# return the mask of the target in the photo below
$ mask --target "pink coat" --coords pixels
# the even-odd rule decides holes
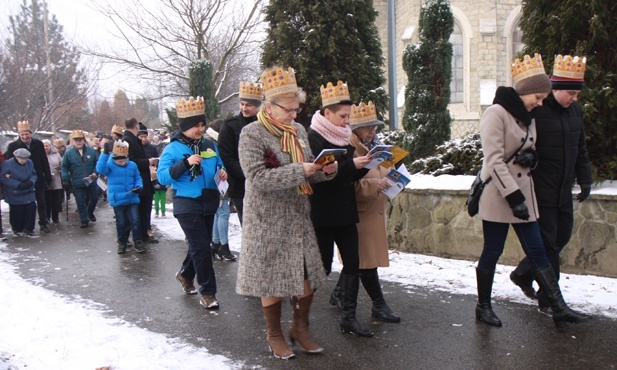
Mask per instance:
[[[530,168],[526,168],[516,164],[511,160],[506,166],[505,161],[522,145],[528,129],[529,134],[525,143],[518,153],[524,152],[527,148],[535,148],[535,139],[536,133],[535,120],[532,120],[531,125],[527,128],[500,105],[494,104],[485,111],[480,121],[480,132],[484,157],[481,177],[485,181],[488,177],[492,177],[491,181],[485,188],[480,199],[478,216],[483,220],[504,223],[519,223],[536,221],[539,216]],[[529,209],[530,219],[526,221],[514,217],[510,207],[505,197],[520,189],[525,198],[525,203]]]

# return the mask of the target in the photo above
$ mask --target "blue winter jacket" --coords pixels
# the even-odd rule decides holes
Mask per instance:
[[[61,169],[61,176],[63,183],[70,180],[73,187],[84,187],[86,186],[82,179],[93,173],[96,173],[96,166],[98,158],[98,152],[91,147],[84,144],[83,151],[83,160],[78,151],[78,150],[72,147],[67,150],[63,158]]]
[[[5,186],[5,197],[6,203],[18,205],[23,204],[27,204],[35,201],[35,195],[34,184],[36,183],[37,177],[33,162],[28,159],[24,165],[20,165],[14,157],[7,160],[2,164],[2,168],[0,172],[0,180]],[[18,187],[22,182],[30,181],[32,185],[26,189],[18,189]],[[7,173],[11,175],[10,178],[6,178]]]
[[[102,175],[107,176],[108,187],[107,191],[107,195],[109,202],[112,207],[131,204],[140,204],[139,194],[129,191],[137,187],[143,188],[143,182],[137,166],[134,162],[130,161],[124,166],[120,166],[114,162],[113,158],[108,154],[102,153],[98,161],[96,167],[96,171]]]

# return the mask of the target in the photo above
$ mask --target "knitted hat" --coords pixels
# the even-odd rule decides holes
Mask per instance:
[[[139,122],[139,130],[137,136],[145,134],[147,135],[148,134],[148,130],[146,126],[141,122]]]
[[[552,85],[552,89],[557,90],[582,90],[584,83],[584,75],[586,67],[586,57],[581,58],[577,56],[572,57],[568,55],[563,56],[561,55],[556,55],[553,71],[553,76],[551,77]]]
[[[19,148],[13,152],[14,157],[26,159],[30,158],[31,154],[27,149],[23,148]]]
[[[533,58],[528,55],[525,55],[522,61],[518,59],[512,64],[511,69],[512,76],[514,83],[514,88],[519,95],[524,95],[542,93],[550,93],[552,85],[549,77],[546,75],[540,54],[536,53]]]
[[[515,83],[514,88],[519,95],[524,95],[542,93],[550,93],[552,86],[550,78],[545,74],[541,75],[538,75],[527,78]]]

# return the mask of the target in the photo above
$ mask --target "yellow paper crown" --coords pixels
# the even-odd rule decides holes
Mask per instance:
[[[116,156],[124,156],[124,157],[128,156],[129,148],[129,143],[121,140],[117,140],[114,142],[113,149],[113,154]]]
[[[333,86],[332,82],[328,82],[325,88],[324,88],[323,84],[320,88],[321,95],[322,101],[322,106],[325,107],[332,105],[337,104],[343,101],[351,101],[350,96],[347,84],[341,81],[337,81],[337,85]]]
[[[84,132],[81,130],[72,130],[71,134],[70,135],[71,139],[80,138],[85,138]]]
[[[123,129],[119,126],[114,124],[111,130],[112,133],[117,133],[115,134],[123,135]]]
[[[17,124],[17,130],[18,132],[25,131],[31,131],[30,125],[28,121],[18,121]]]
[[[258,83],[249,82],[251,83],[241,82],[240,85],[239,97],[242,99],[246,99],[257,100],[261,101],[262,97],[262,85]]]
[[[350,124],[349,122],[350,128],[368,126],[366,125],[370,123],[379,124],[383,123],[377,119],[376,110],[375,106],[371,100],[367,105],[363,102],[357,105],[351,105],[351,112],[349,118]]]
[[[176,103],[176,110],[178,118],[184,118],[202,115],[206,114],[205,113],[205,103],[202,96],[195,97],[197,98],[190,97],[188,101],[184,99],[182,99]]]
[[[556,77],[572,79],[583,81],[586,67],[586,57],[580,58],[577,56],[573,57],[569,55],[561,56],[563,55],[556,55],[553,70],[553,76]]]
[[[516,59],[514,63],[512,63],[511,68],[512,77],[514,84],[522,80],[536,75],[545,74],[544,68],[541,55],[537,53],[535,53],[533,58],[528,55],[524,55],[523,61]]]
[[[286,71],[281,67],[274,69],[270,69],[263,72],[260,77],[265,98],[269,99],[275,96],[292,92],[298,92],[298,89],[294,70],[290,67]]]
[[[53,140],[53,146],[56,147],[60,147],[65,145],[65,141],[61,138],[58,138]]]

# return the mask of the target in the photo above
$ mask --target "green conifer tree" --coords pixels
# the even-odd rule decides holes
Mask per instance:
[[[384,61],[375,21],[377,13],[371,0],[317,0],[313,1],[297,0],[271,0],[266,9],[266,20],[269,24],[261,63],[265,67],[276,65],[295,68],[297,83],[307,92],[307,101],[302,113],[296,118],[298,122],[308,126],[313,113],[321,107],[320,86],[330,82],[335,83],[340,80],[348,83],[352,101],[374,101],[379,115],[383,115],[387,111],[388,98],[383,86],[385,82],[385,75],[382,67]]]
[[[408,82],[405,93],[405,110],[402,121],[404,129],[413,135],[412,140],[406,142],[412,160],[428,156],[434,151],[435,147],[450,139],[450,127],[452,119],[447,108],[450,100],[450,93],[452,46],[448,39],[453,31],[453,17],[448,0],[429,0],[422,6],[419,22],[420,42],[414,45],[409,45],[404,52],[403,61],[403,67],[408,76]]]
[[[220,109],[216,98],[212,79],[213,67],[212,62],[208,60],[198,60],[192,62],[189,67],[189,95],[195,97],[202,96],[205,102],[205,111],[206,119],[208,122],[215,119],[219,116]]]

